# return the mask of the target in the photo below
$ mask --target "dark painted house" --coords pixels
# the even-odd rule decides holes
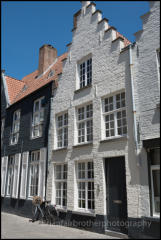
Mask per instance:
[[[10,212],[13,212],[27,216],[31,216],[32,212],[31,209],[33,196],[38,195],[45,199],[46,197],[46,188],[48,145],[48,130],[50,118],[50,103],[55,89],[57,85],[57,79],[62,70],[62,60],[66,57],[66,53],[59,57],[57,57],[57,50],[50,45],[44,45],[40,48],[39,55],[39,66],[37,70],[20,80],[7,76],[6,76],[4,71],[2,71],[1,82],[1,190],[2,210]]]

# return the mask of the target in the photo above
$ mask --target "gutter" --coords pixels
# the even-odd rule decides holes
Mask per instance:
[[[136,155],[138,156],[139,151],[138,150],[137,132],[136,116],[136,108],[134,96],[134,82],[133,69],[133,65],[132,50],[132,45],[134,44],[130,44],[129,47],[129,59],[130,65],[129,63],[130,71],[130,76],[131,86],[132,102],[132,108],[134,123],[134,137],[135,145]],[[138,166],[140,166],[139,160],[137,163]]]

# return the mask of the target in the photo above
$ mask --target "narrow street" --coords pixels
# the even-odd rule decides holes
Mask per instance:
[[[116,238],[102,234],[95,233],[74,228],[67,227],[56,225],[51,225],[43,224],[39,223],[39,221],[33,223],[28,221],[30,219],[19,216],[2,212],[1,215],[1,239],[116,239]]]

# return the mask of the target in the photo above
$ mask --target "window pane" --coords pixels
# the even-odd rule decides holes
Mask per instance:
[[[63,123],[63,116],[59,116],[58,119],[58,127],[62,127]]]
[[[153,173],[153,181],[154,197],[154,204],[155,212],[158,213],[160,212],[160,170],[153,170],[152,175]]]
[[[39,111],[39,101],[37,101],[36,103],[35,101],[35,106],[34,111],[36,111],[34,112]]]
[[[61,165],[56,165],[56,179],[61,179]]]
[[[151,149],[150,151],[150,155],[151,165],[160,165],[160,148],[156,149]]]

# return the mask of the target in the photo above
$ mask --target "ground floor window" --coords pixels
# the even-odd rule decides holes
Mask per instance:
[[[151,188],[151,192],[152,208],[152,212],[153,216],[159,216],[160,214],[160,149],[158,148],[154,149],[151,149],[150,152],[150,172]]]
[[[30,166],[29,175],[29,197],[37,196],[38,195],[38,191],[39,175],[39,167],[40,155],[40,151],[35,151],[31,153],[30,163],[29,168]]]
[[[79,209],[90,210],[94,210],[95,206],[94,197],[94,175],[93,162],[91,161],[87,162],[79,162],[77,165],[77,179],[78,197],[78,207]]]
[[[14,155],[12,156],[10,156],[8,162],[8,170],[7,185],[7,195],[10,196],[11,196],[12,192],[13,184],[14,171],[14,167],[15,157]]]
[[[58,164],[60,165],[55,165],[55,181],[56,197],[56,205],[58,205],[60,207],[66,207],[67,205],[67,164]]]

